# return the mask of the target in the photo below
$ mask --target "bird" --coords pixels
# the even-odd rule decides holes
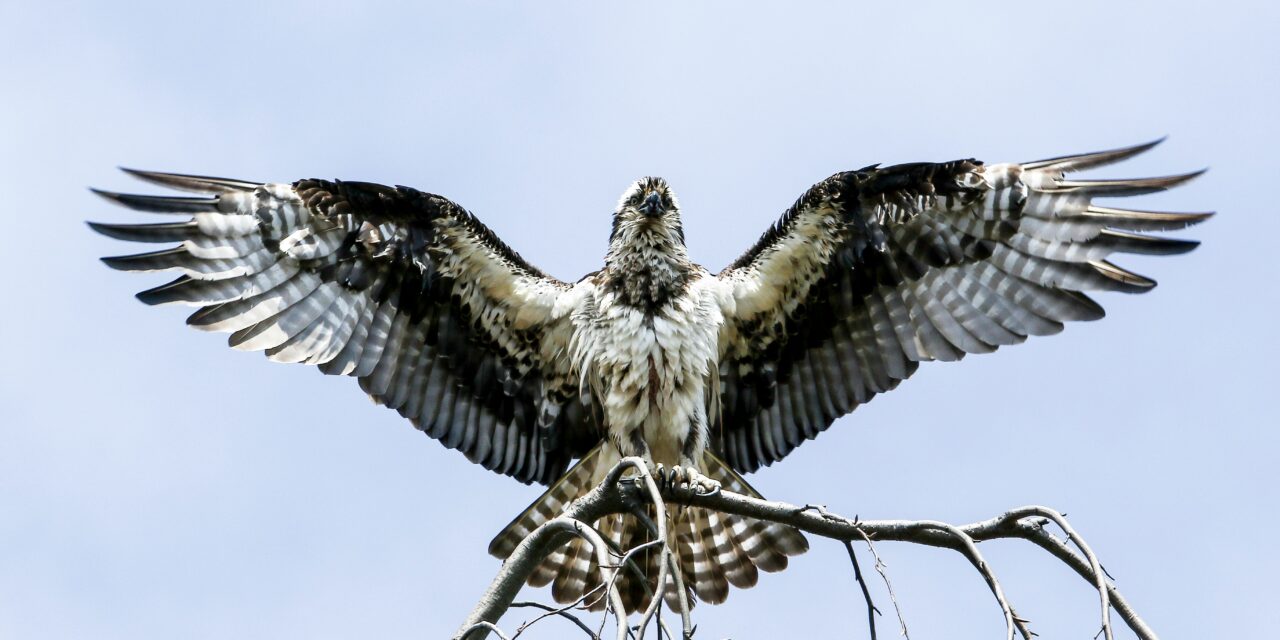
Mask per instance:
[[[671,483],[700,492],[728,490],[759,497],[742,476],[778,461],[875,396],[895,388],[927,361],[953,361],[1063,330],[1064,322],[1098,320],[1105,312],[1088,294],[1098,291],[1143,293],[1157,283],[1108,261],[1114,253],[1180,255],[1199,243],[1151,234],[1194,226],[1213,214],[1141,211],[1094,204],[1095,199],[1153,194],[1185,183],[1203,172],[1138,179],[1072,179],[1069,174],[1126,160],[1156,146],[1156,142],[1023,163],[986,164],[975,159],[868,167],[837,173],[807,189],[742,256],[716,274],[692,261],[686,248],[681,205],[665,179],[647,176],[629,185],[615,207],[603,267],[573,282],[556,279],[530,264],[471,213],[445,197],[402,186],[320,179],[273,183],[124,169],[139,180],[194,195],[137,195],[94,190],[109,201],[143,212],[185,216],[178,221],[140,224],[88,223],[93,230],[119,240],[172,245],[161,250],[101,259],[112,269],[133,272],[179,271],[177,279],[136,294],[146,305],[194,305],[187,324],[199,330],[228,333],[231,348],[264,353],[273,361],[314,365],[325,374],[351,376],[374,401],[395,410],[425,434],[482,467],[547,490],[491,541],[489,553],[505,559],[524,537],[599,483],[622,457],[637,456]],[[694,600],[721,604],[733,588],[753,587],[762,572],[778,572],[809,546],[803,534],[789,526],[689,506],[668,517],[683,585]],[[581,602],[601,585],[595,557],[581,539],[556,548],[527,579],[562,603]],[[646,609],[658,592],[674,608],[676,584],[655,585],[657,553],[639,559],[642,571],[620,573],[616,587],[628,612]],[[624,550],[642,546],[653,534],[632,514],[606,516],[595,524],[602,536]]]

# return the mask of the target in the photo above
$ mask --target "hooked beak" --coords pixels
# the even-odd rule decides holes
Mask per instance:
[[[661,216],[664,211],[661,195],[655,191],[649,194],[637,210],[648,218],[655,218]]]

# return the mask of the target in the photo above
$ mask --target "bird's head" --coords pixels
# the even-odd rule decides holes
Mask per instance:
[[[666,181],[658,177],[646,177],[634,182],[623,194],[614,213],[613,228],[610,240],[612,244],[620,241],[628,243],[643,242],[656,246],[666,245],[683,248],[684,236],[679,214],[680,210],[678,201]]]

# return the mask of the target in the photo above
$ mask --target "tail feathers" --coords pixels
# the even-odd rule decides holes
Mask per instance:
[[[704,526],[700,532],[701,539],[710,559],[723,573],[729,584],[739,588],[750,588],[758,582],[758,571],[756,566],[749,558],[736,538],[730,536],[729,532],[737,518],[716,512],[709,512]]]
[[[792,527],[699,508],[670,507],[667,528],[691,605],[696,599],[715,604],[726,601],[731,587],[746,588],[756,585],[760,571],[777,572],[787,568],[788,558],[808,550],[806,537]],[[565,605],[579,601],[593,611],[605,607],[599,566],[591,546],[581,538],[572,540],[546,557],[527,582],[536,587],[551,585],[553,599]],[[587,455],[558,482],[492,541],[489,553],[505,559],[525,536],[543,523],[559,515],[570,501],[591,490],[598,480],[596,471],[604,471],[597,448]],[[656,593],[661,553],[656,546],[636,552],[617,578],[616,586],[627,613],[647,609]],[[614,546],[614,558],[653,540],[653,534],[634,515],[613,513],[594,524],[604,539]],[[705,473],[729,491],[760,497],[738,474],[709,453],[704,458]],[[666,605],[675,611],[679,606],[675,577],[670,575],[661,591]]]
[[[744,517],[695,509],[711,530],[711,541],[720,565],[724,567],[726,579],[736,586],[746,588],[754,585],[758,577],[757,569],[772,572],[783,571],[788,565],[788,557],[801,554],[808,550],[808,541],[795,527]],[[763,497],[741,477],[718,458],[706,454],[707,475],[721,483],[724,489],[758,498]]]
[[[724,602],[728,598],[729,586],[726,571],[719,561],[721,554],[715,539],[713,519],[716,514],[701,509],[704,517],[695,522],[694,518],[688,518],[688,526],[678,536],[678,549],[681,568],[686,584],[691,585],[698,599],[713,604]],[[727,536],[721,536],[721,544],[729,540]]]
[[[656,561],[659,555],[655,549],[647,548],[633,554],[631,560],[618,577],[618,588],[624,608],[628,613],[646,608],[653,595],[653,585],[656,578]],[[623,542],[620,546],[623,551],[634,549],[648,542],[652,539],[649,531],[634,516],[626,515],[622,521],[622,538]]]
[[[491,541],[488,551],[492,555],[504,560],[513,552],[520,542],[542,524],[559,516],[570,502],[591,490],[594,485],[594,477],[598,462],[601,447],[597,446],[588,453],[582,459],[523,512],[504,528],[502,532]]]

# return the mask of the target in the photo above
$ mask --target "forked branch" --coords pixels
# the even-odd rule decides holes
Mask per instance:
[[[1112,608],[1141,640],[1156,640],[1155,634],[1108,579],[1096,555],[1058,511],[1040,506],[1017,507],[990,519],[963,525],[926,520],[856,520],[833,514],[818,505],[801,507],[725,491],[704,495],[677,487],[659,486],[639,458],[628,458],[619,463],[599,486],[566,507],[562,515],[533,531],[511,554],[454,639],[477,640],[499,629],[495,626],[527,579],[542,560],[574,534],[588,540],[596,554],[607,599],[606,617],[611,611],[617,621],[615,636],[620,640],[633,633],[614,587],[617,572],[625,570],[632,550],[612,549],[589,524],[608,514],[633,513],[652,503],[661,515],[666,505],[696,506],[731,514],[790,525],[810,534],[847,543],[864,541],[875,555],[876,567],[888,586],[888,578],[871,542],[905,542],[952,549],[962,553],[982,576],[996,600],[1005,621],[1006,639],[1033,637],[1026,621],[1017,615],[990,566],[977,548],[977,543],[997,539],[1023,539],[1043,548],[1090,583],[1098,593],[1101,613],[1099,635],[1112,639],[1110,612]],[[667,542],[665,517],[651,524],[661,550],[660,577],[654,588],[660,593],[669,577],[679,581],[675,552]],[[693,631],[683,585],[677,582],[683,638],[691,638]],[[654,597],[648,610],[644,611],[634,637],[642,637],[663,598]],[[907,629],[890,586],[890,593],[904,636]],[[1046,529],[1050,524],[1061,529],[1061,538]]]

